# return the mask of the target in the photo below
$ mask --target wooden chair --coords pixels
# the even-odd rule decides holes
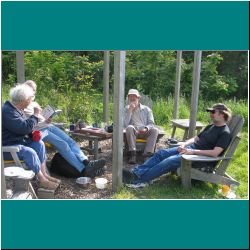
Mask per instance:
[[[217,157],[212,157],[193,155],[182,155],[181,168],[177,172],[181,177],[183,188],[191,188],[191,179],[201,180],[202,181],[206,181],[217,184],[223,184],[230,185],[232,184],[239,185],[240,183],[227,174],[226,171],[230,161],[240,141],[239,133],[243,126],[244,122],[244,118],[238,115],[234,115],[228,123],[232,138],[230,143],[228,147],[224,152],[223,156]],[[208,162],[213,162],[215,161],[219,161],[216,166],[212,173],[207,173],[195,168],[192,168],[192,162]]]
[[[140,103],[147,106],[148,106],[151,110],[153,106],[153,102],[152,100],[149,96],[141,94]],[[146,139],[136,139],[136,146],[137,152],[143,152],[145,148],[146,142],[147,142]],[[155,126],[158,128],[159,132],[156,143],[162,138],[165,134],[164,130],[159,126]],[[123,132],[124,138],[123,136],[124,142],[124,149],[125,153],[128,153],[128,146],[126,138],[126,131],[125,128]],[[128,104],[128,98],[126,98],[125,103]]]
[[[12,199],[37,199],[37,196],[32,185],[30,181],[34,178],[35,174],[33,171],[25,169],[25,165],[18,157],[17,153],[21,149],[17,146],[3,146],[2,148],[2,152],[6,152],[10,153],[13,159],[13,161],[10,160],[4,161],[2,172],[3,170],[5,177],[14,181],[14,192],[11,198]]]

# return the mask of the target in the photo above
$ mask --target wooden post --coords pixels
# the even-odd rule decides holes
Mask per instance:
[[[103,79],[103,122],[108,123],[109,121],[109,72],[110,56],[109,51],[104,51],[104,62]]]
[[[189,129],[188,138],[190,138],[194,137],[195,133],[196,125],[196,118],[198,107],[199,88],[200,80],[201,63],[202,51],[195,51],[194,58],[193,80],[192,86],[192,90],[191,105]]]
[[[113,191],[117,191],[118,187],[122,185],[122,177],[123,155],[123,123],[124,103],[124,99],[125,77],[125,51],[116,51],[114,54],[114,118],[113,139],[113,143],[112,176],[112,187]]]
[[[176,68],[176,76],[175,91],[174,102],[174,106],[173,119],[177,119],[178,117],[179,100],[180,92],[180,88],[181,72],[181,67],[182,51],[177,51]]]
[[[17,77],[17,82],[20,83],[24,83],[25,81],[25,77],[24,60],[24,51],[16,51],[16,61]]]
[[[191,188],[191,172],[192,162],[190,161],[184,160],[186,159],[181,158],[181,167],[180,172],[181,176],[181,180],[183,188],[187,189]]]
[[[1,166],[1,199],[5,199],[7,198],[6,189],[6,185],[4,171],[4,164],[3,159],[3,155],[2,153]]]

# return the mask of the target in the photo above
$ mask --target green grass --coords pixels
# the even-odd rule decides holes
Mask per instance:
[[[192,188],[189,190],[185,190],[182,188],[180,179],[177,175],[167,174],[160,178],[160,180],[147,187],[134,189],[125,187],[121,188],[118,192],[114,194],[113,198],[116,199],[214,199],[223,198],[218,192],[218,187],[209,183],[194,181],[192,181]]]

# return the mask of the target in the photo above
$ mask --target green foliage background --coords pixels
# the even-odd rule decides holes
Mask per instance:
[[[63,110],[63,115],[59,117],[61,122],[75,122],[80,119],[82,119],[89,123],[98,122],[102,122],[103,52],[99,51],[27,51],[25,54],[25,75],[26,79],[31,79],[37,82],[38,88],[36,99],[43,106],[49,104],[54,106]],[[168,123],[172,116],[173,104],[173,97],[175,84],[176,70],[176,51],[126,51],[126,80],[125,89],[126,93],[131,88],[136,88],[142,93],[150,96],[154,101],[154,110],[157,123],[163,125]],[[204,110],[207,105],[214,102],[224,102],[228,100],[232,100],[230,105],[235,106],[235,99],[238,103],[242,103],[247,98],[248,80],[248,66],[247,68],[248,55],[246,51],[204,51],[202,57],[202,64],[199,100],[199,111]],[[189,114],[189,105],[191,96],[192,84],[193,60],[194,52],[190,51],[183,51],[182,62],[181,87],[181,103],[179,112],[180,118],[187,118]],[[16,59],[15,52],[5,51],[2,54],[2,77],[3,81],[2,90],[2,101],[8,100],[8,92],[10,88],[16,84]],[[113,52],[110,52],[110,111],[111,113],[110,122],[112,122],[113,105],[112,102],[113,82],[114,78],[113,71]],[[203,120],[203,115],[200,111],[197,118]],[[244,111],[245,117],[248,111]]]

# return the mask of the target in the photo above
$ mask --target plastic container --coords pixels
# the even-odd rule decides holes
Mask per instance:
[[[76,179],[76,182],[79,186],[84,187],[88,187],[91,182],[91,178],[89,177],[80,177]]]
[[[97,178],[96,180],[95,178],[95,183],[97,188],[100,189],[105,189],[107,186],[108,180],[105,178]]]

